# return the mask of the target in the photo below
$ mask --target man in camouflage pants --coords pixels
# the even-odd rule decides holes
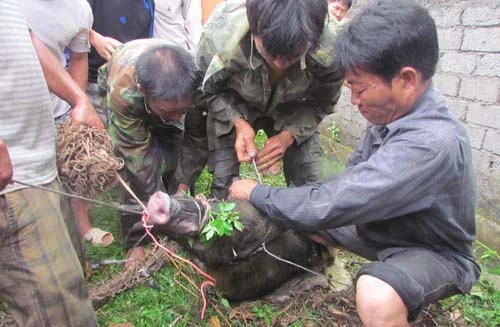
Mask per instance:
[[[195,77],[193,58],[187,51],[159,39],[142,39],[128,42],[117,48],[108,63],[100,68],[98,80],[100,92],[105,94],[105,105],[110,109],[109,132],[114,143],[116,154],[126,160],[122,176],[141,201],[147,201],[150,195],[156,191],[165,189],[161,176],[162,164],[167,172],[175,169],[182,131],[174,125],[179,122],[187,109],[191,106]],[[128,229],[141,218],[136,215],[120,214],[120,226],[124,239],[125,247],[129,249],[127,256],[131,258],[141,258],[145,255],[143,246],[134,247],[138,241],[127,237]],[[122,204],[134,204],[134,200],[127,191],[122,190],[120,200]]]
[[[255,159],[259,170],[264,171],[278,164],[283,159],[284,171],[288,186],[317,182],[319,178],[321,150],[317,128],[322,119],[332,112],[340,94],[343,76],[335,67],[332,51],[332,44],[339,25],[335,20],[327,18],[327,3],[323,0],[294,0],[277,2],[272,0],[225,1],[218,6],[204,27],[197,54],[197,65],[204,75],[202,88],[203,102],[207,107],[208,169],[213,174],[212,195],[222,199],[227,198],[227,189],[233,179],[239,175],[239,163]],[[184,152],[179,167],[187,174],[181,180],[182,184],[192,182],[193,178],[188,174],[199,171],[192,168],[187,170],[191,156]],[[263,148],[257,152],[254,140],[257,129],[263,129],[269,137]],[[185,141],[195,134],[191,139],[199,139],[199,128],[187,123]]]

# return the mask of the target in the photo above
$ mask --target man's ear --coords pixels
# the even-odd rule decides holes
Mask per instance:
[[[393,85],[400,101],[401,106],[410,109],[414,104],[417,99],[421,94],[424,89],[423,88],[422,74],[414,68],[409,66],[404,66],[399,72],[393,80]]]
[[[415,68],[408,66],[406,66],[402,68],[398,74],[398,79],[399,87],[404,90],[415,90],[418,85],[420,84],[421,80],[421,74]]]

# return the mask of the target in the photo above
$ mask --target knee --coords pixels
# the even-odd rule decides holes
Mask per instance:
[[[382,326],[386,327],[393,326],[409,326],[407,318],[408,312],[405,304],[396,291],[388,284],[382,280],[366,274],[359,277],[356,284],[356,302],[359,315],[364,325],[368,327],[377,326]]]

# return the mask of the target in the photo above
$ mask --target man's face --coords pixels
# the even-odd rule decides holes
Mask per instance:
[[[395,83],[396,76],[389,85],[380,77],[370,73],[359,71],[348,71],[345,76],[346,80],[351,86],[351,101],[353,105],[357,105],[360,112],[369,122],[375,125],[387,125],[405,114],[408,108],[403,104],[405,103],[403,91],[400,86],[401,83]]]
[[[336,21],[341,21],[345,16],[348,10],[347,6],[344,1],[340,0],[327,0],[328,4],[328,9],[331,15],[332,15],[338,20]]]
[[[258,51],[264,59],[268,65],[275,69],[284,70],[296,62],[300,59],[300,57],[289,59],[283,57],[277,56],[279,57],[273,57],[267,53],[267,52],[263,45],[262,40],[259,36],[254,36],[255,45]]]
[[[172,101],[158,100],[152,99],[146,100],[147,104],[146,104],[154,114],[158,116],[162,121],[167,122],[172,121],[176,121],[180,120],[182,116],[191,105],[192,101],[191,96],[186,98],[178,101]]]

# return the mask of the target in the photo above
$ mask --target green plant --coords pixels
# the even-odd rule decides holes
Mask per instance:
[[[202,238],[201,239],[206,242],[216,237],[228,236],[232,234],[233,230],[243,231],[243,225],[240,220],[239,212],[235,210],[235,203],[229,202],[218,202],[218,211],[209,211],[209,222],[206,224],[201,233]]]
[[[329,133],[330,139],[337,143],[340,143],[341,140],[340,135],[340,131],[334,119],[330,119],[330,124],[327,128],[327,129]]]
[[[492,282],[482,277],[477,284],[472,289],[472,290],[461,299],[458,306],[463,315],[464,320],[476,326],[500,326],[500,291],[496,289]]]
[[[487,267],[500,261],[500,255],[494,250],[479,241],[476,241],[475,244],[477,245],[475,248],[476,255],[480,261],[483,266]]]
[[[197,194],[203,194],[207,197],[210,197],[210,194],[213,176],[211,175],[206,166],[198,178],[197,178],[195,190]]]
[[[259,318],[263,319],[265,321],[265,325],[267,326],[271,326],[272,324],[272,318],[276,315],[277,311],[275,307],[271,305],[267,304],[262,304],[262,305],[252,308],[252,312]]]
[[[464,320],[470,324],[476,326],[500,326],[500,292],[490,280],[488,280],[485,273],[500,275],[500,266],[498,262],[500,258],[499,253],[479,241],[475,241],[474,251],[481,267],[482,273],[478,282],[466,295],[457,295],[440,302],[444,307],[448,307],[452,309],[455,307],[461,312]]]

